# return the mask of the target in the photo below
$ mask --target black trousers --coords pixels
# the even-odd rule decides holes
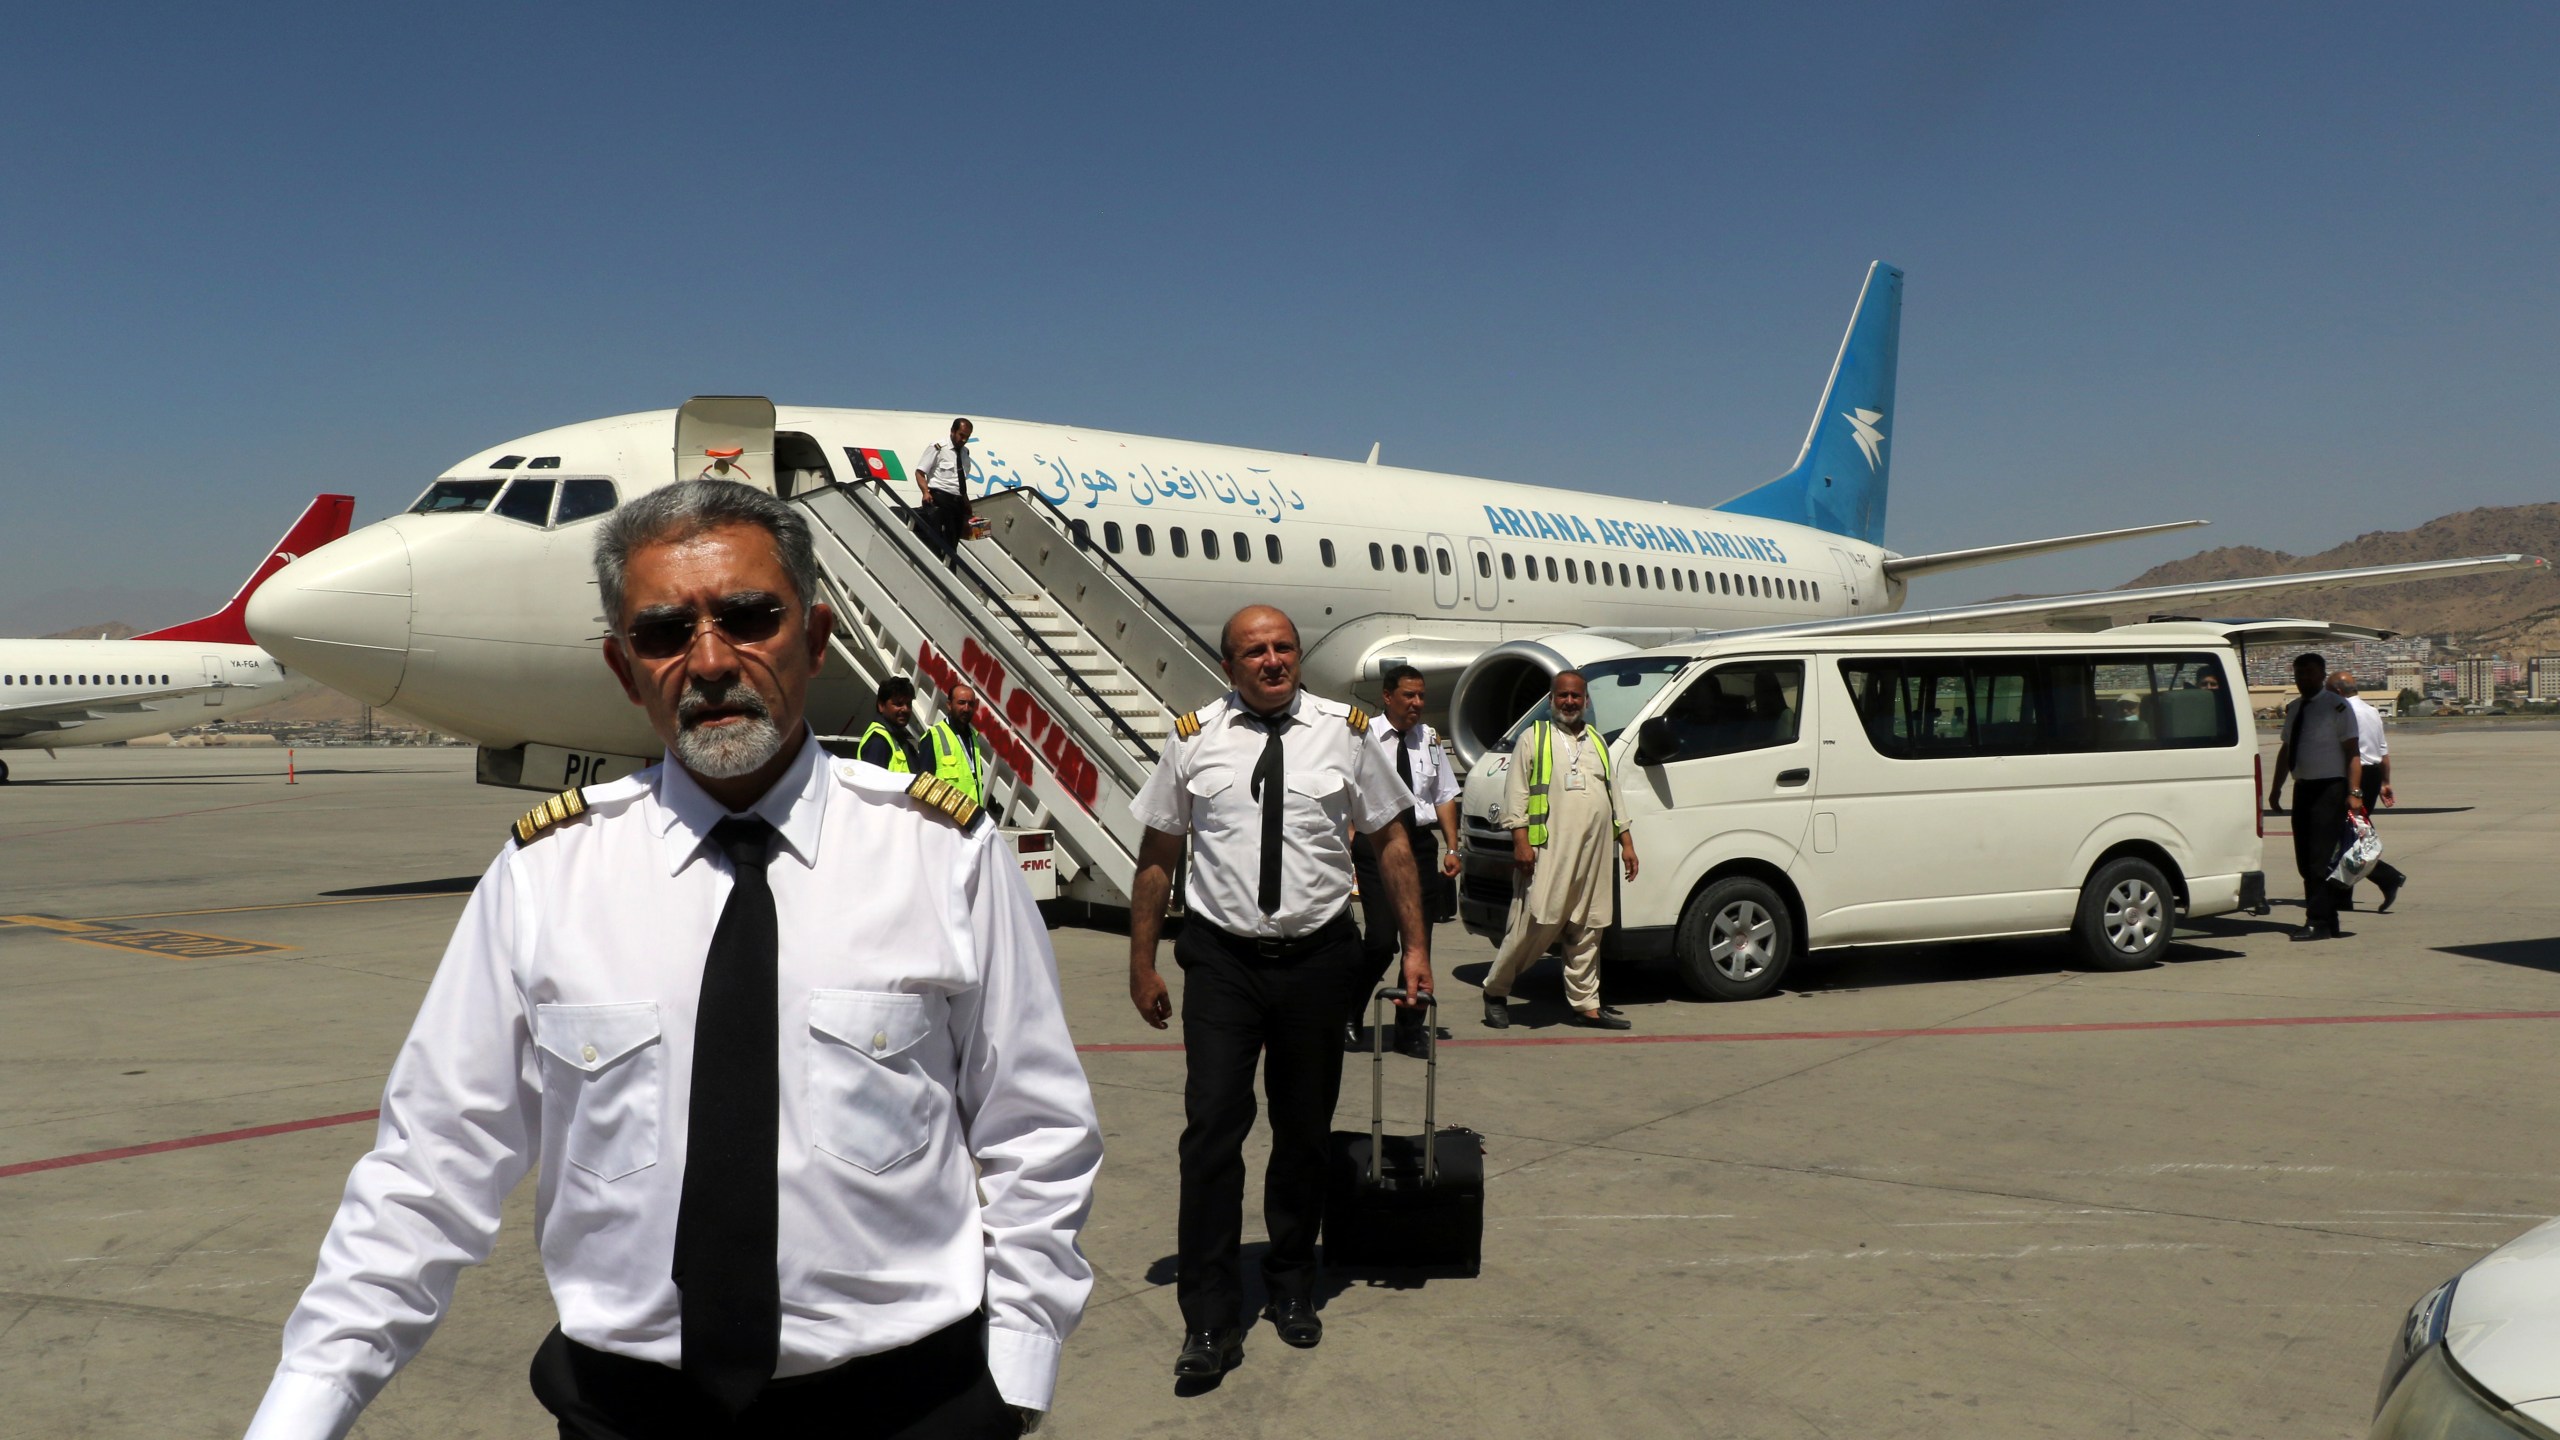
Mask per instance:
[[[1356,1027],[1365,1023],[1378,986],[1401,983],[1401,932],[1393,904],[1384,883],[1376,850],[1369,836],[1354,835],[1352,857],[1360,893],[1362,934],[1359,961],[1350,976],[1345,1003],[1345,1022]],[[1426,895],[1438,873],[1438,831],[1408,826],[1420,890]],[[1393,1013],[1398,1032],[1418,1032],[1426,1012],[1419,1008],[1395,1007]],[[1430,907],[1426,899],[1423,906],[1427,936]]]
[[[924,517],[932,542],[946,559],[950,558],[959,543],[965,538],[970,511],[968,499],[938,490],[928,490]]]
[[[2367,767],[2363,774],[2360,790],[2367,818],[2378,823],[2378,807],[2380,791],[2384,782],[2377,767]],[[2378,862],[2366,878],[2385,891],[2394,890],[2405,882],[2405,874],[2390,864],[2387,859]]]
[[[2344,892],[2328,879],[2346,823],[2348,786],[2344,776],[2312,780],[2296,777],[2291,818],[2296,866],[2305,888],[2306,924],[2315,929],[2336,931]]]
[[[983,1316],[974,1314],[902,1348],[858,1358],[816,1374],[772,1381],[754,1403],[732,1421],[697,1391],[675,1368],[580,1346],[555,1327],[536,1352],[529,1375],[535,1396],[557,1419],[561,1440],[760,1440],[764,1437],[840,1437],[845,1440],[1007,1440],[1020,1434],[1020,1417],[1003,1401],[985,1364]]]
[[[1220,1329],[1244,1324],[1240,1253],[1245,1164],[1241,1149],[1257,1115],[1252,1080],[1261,1061],[1273,1142],[1264,1185],[1264,1214],[1270,1246],[1261,1267],[1273,1299],[1310,1298],[1318,1279],[1316,1248],[1322,1220],[1330,1126],[1341,1083],[1340,1002],[1346,975],[1358,961],[1358,935],[1346,911],[1315,933],[1303,954],[1265,959],[1253,941],[1232,936],[1194,917],[1176,942],[1175,957],[1183,972],[1182,1020],[1186,1063],[1186,1124],[1179,1143],[1178,1298],[1187,1329]]]

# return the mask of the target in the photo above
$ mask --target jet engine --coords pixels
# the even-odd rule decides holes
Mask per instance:
[[[1557,672],[1636,651],[1638,645],[1586,631],[1566,631],[1530,639],[1511,640],[1486,649],[1467,665],[1456,683],[1450,700],[1447,731],[1462,765],[1472,768],[1521,716],[1545,697]]]

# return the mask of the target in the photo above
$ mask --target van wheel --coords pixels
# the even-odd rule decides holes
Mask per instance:
[[[1749,1000],[1764,997],[1777,988],[1797,948],[1791,912],[1771,886],[1755,878],[1736,876],[1711,884],[1688,904],[1676,932],[1675,958],[1682,981],[1699,996],[1715,1000]]]
[[[2111,971],[2142,969],[2154,964],[2170,942],[2175,920],[2175,895],[2156,864],[2128,855],[2099,866],[2083,887],[2075,931],[2085,958],[2093,969]]]

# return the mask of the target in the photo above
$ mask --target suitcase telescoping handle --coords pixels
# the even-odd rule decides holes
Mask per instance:
[[[1373,999],[1371,1018],[1373,1061],[1371,1148],[1367,1178],[1374,1184],[1380,1175],[1384,1137],[1383,1086],[1385,1070],[1383,1037],[1387,1027],[1385,1005],[1403,1000],[1406,993],[1401,987],[1380,988]],[[1423,1185],[1435,1184],[1437,1179],[1436,1147],[1437,1002],[1435,994],[1423,993],[1426,1077],[1423,1131]]]

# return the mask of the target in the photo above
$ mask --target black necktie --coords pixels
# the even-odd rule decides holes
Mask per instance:
[[[2288,726],[2284,746],[2295,769],[2299,769],[2303,759],[2299,747],[2299,734],[2310,703],[2309,697],[2302,697],[2297,701]]]
[[[733,818],[715,825],[710,838],[730,859],[735,878],[706,957],[696,1017],[687,1153],[674,1248],[673,1277],[681,1292],[681,1370],[697,1387],[734,1415],[753,1401],[776,1369],[781,1311],[777,1267],[778,1036],[776,911],[766,872],[774,829],[762,820]]]
[[[1414,784],[1410,758],[1410,750],[1405,732],[1394,732],[1395,736],[1396,764],[1397,774],[1408,790],[1412,792]]]
[[[1251,792],[1262,804],[1261,848],[1258,904],[1265,915],[1275,914],[1281,903],[1281,877],[1285,797],[1283,736],[1287,721],[1284,716],[1255,718],[1267,729],[1266,745],[1251,775]]]

